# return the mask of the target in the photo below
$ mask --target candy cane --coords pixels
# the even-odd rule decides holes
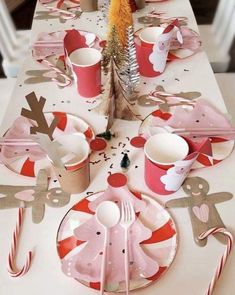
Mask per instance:
[[[13,239],[10,252],[8,258],[8,271],[12,277],[19,277],[25,275],[29,270],[31,265],[32,259],[32,251],[28,252],[26,262],[22,269],[19,270],[15,265],[16,256],[17,254],[17,250],[20,234],[21,229],[22,227],[24,211],[24,208],[19,208],[18,214],[18,218],[17,222],[13,235]]]
[[[58,86],[63,87],[65,87],[71,85],[72,81],[72,79],[65,74],[59,69],[50,62],[48,60],[44,59],[38,59],[37,61],[42,64],[43,64],[48,67],[52,69],[57,73],[61,75],[60,76],[64,78],[65,82],[61,82],[59,81],[55,78],[51,78],[52,80],[52,81],[56,82]]]
[[[42,4],[44,7],[52,12],[58,12],[62,15],[60,16],[64,18],[62,19],[68,20],[77,18],[77,14],[76,13],[72,13],[72,12],[61,9],[60,8],[52,7],[42,3]],[[72,7],[69,9],[73,9],[75,7]]]
[[[215,285],[219,278],[222,272],[227,261],[228,257],[231,252],[234,240],[232,234],[229,232],[224,228],[213,228],[209,230],[201,234],[200,233],[199,239],[202,240],[206,238],[210,235],[214,235],[217,233],[221,233],[228,237],[227,244],[227,246],[225,251],[222,257],[214,275],[207,290],[206,295],[211,295],[213,292]]]

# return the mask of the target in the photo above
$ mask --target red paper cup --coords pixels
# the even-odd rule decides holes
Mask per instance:
[[[165,190],[165,185],[161,182],[160,178],[167,173],[167,170],[173,167],[174,163],[181,160],[185,159],[187,156],[189,151],[189,147],[186,141],[181,137],[175,134],[167,133],[161,133],[153,136],[148,139],[144,147],[145,157],[145,180],[147,185],[150,189],[156,193],[163,194],[169,194],[173,192]]]
[[[154,71],[153,66],[153,64],[149,61],[149,57],[153,50],[153,48],[148,46],[146,47],[141,45],[141,42],[139,38],[137,36],[135,39],[135,43],[137,60],[139,67],[139,71],[142,76],[147,77],[155,77],[160,75],[162,73]]]
[[[75,80],[77,83],[77,87],[78,93],[84,97],[89,98],[97,96],[101,93],[101,59],[102,57],[101,52],[93,48],[81,48],[75,50],[69,55],[69,59],[71,64],[74,75]]]
[[[164,29],[165,28],[159,27],[148,27],[140,31],[139,37],[141,41],[141,46],[146,47],[153,48],[153,46],[157,41],[159,36],[163,33]]]

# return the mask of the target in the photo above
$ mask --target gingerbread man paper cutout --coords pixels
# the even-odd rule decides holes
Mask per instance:
[[[198,236],[209,229],[215,227],[219,227],[226,228],[219,214],[215,205],[222,202],[229,200],[234,196],[231,193],[223,192],[208,194],[209,190],[209,186],[208,182],[204,179],[199,177],[193,177],[191,178],[187,178],[182,187],[184,191],[188,196],[183,198],[170,200],[164,205],[168,208],[176,207],[180,208],[181,207],[188,208],[192,225],[193,232],[195,241],[199,246],[205,246],[207,243],[207,239],[201,240],[198,239]],[[221,242],[225,244],[228,242],[225,236],[220,234],[214,236]]]
[[[59,187],[48,189],[48,178],[46,170],[40,170],[37,177],[36,182],[36,186],[20,186],[0,185],[0,194],[5,196],[0,198],[0,209],[4,209],[17,208],[22,207],[27,208],[32,207],[32,219],[34,223],[40,223],[43,219],[45,213],[45,209],[46,205],[57,208],[62,207],[69,203],[70,199],[70,194],[63,192]]]

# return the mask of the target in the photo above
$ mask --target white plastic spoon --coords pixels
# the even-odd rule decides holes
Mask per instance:
[[[109,229],[115,226],[119,222],[120,218],[120,212],[119,207],[113,202],[109,201],[105,201],[101,203],[100,203],[96,210],[96,216],[97,220],[104,228],[104,234],[105,232],[104,241],[103,252],[101,270],[101,277],[100,294],[103,295],[104,293],[105,276],[106,268],[106,264],[107,248],[109,237]]]

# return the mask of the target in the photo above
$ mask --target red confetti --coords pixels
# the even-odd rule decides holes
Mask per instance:
[[[107,145],[106,141],[102,139],[98,138],[95,139],[90,142],[90,147],[92,151],[100,151],[105,149]]]
[[[121,173],[117,173],[110,175],[107,180],[110,186],[114,187],[115,188],[121,187],[126,185],[127,181],[127,179],[125,175]]]
[[[137,148],[141,148],[144,147],[146,140],[146,139],[140,136],[139,136],[132,138],[130,142],[131,145]]]

